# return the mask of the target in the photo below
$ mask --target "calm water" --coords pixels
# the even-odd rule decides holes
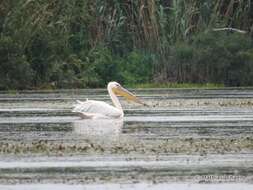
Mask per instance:
[[[0,185],[0,189],[41,189],[50,188],[69,189],[69,184],[74,189],[96,188],[105,189],[128,189],[133,187],[141,189],[158,189],[170,187],[180,189],[202,189],[202,184],[209,183],[209,188],[222,189],[250,189],[253,179],[253,89],[229,89],[216,90],[158,89],[132,90],[141,98],[150,106],[145,107],[121,101],[125,111],[125,118],[121,120],[82,120],[71,110],[76,99],[85,100],[86,98],[111,102],[105,89],[91,90],[32,91],[25,91],[17,93],[0,92]],[[12,184],[23,184],[17,187]]]

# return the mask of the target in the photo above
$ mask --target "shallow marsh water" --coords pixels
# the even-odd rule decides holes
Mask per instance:
[[[212,183],[214,188],[231,189],[230,183],[236,183],[238,187],[245,188],[251,186],[253,179],[253,89],[249,88],[242,89],[230,88],[226,89],[158,89],[132,90],[138,95],[150,106],[146,107],[122,101],[126,117],[122,120],[82,120],[71,110],[76,99],[85,100],[86,98],[111,102],[105,89],[89,90],[31,91],[24,91],[17,93],[0,92],[0,184],[4,184],[7,189],[16,189],[12,184],[24,184],[20,188],[40,189],[50,186],[55,188],[57,182],[59,188],[68,189],[68,184],[75,184],[76,189],[82,189],[84,184],[91,188],[101,188],[101,184],[107,184],[109,189],[118,188],[126,189],[135,185],[138,188],[164,188],[169,184],[174,184],[179,189],[200,189],[199,183]],[[196,184],[189,187],[185,183]],[[116,186],[121,183],[129,185]],[[216,183],[227,183],[222,185]]]

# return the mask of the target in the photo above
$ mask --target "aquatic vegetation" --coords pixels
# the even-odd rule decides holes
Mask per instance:
[[[140,155],[138,154],[147,155],[178,154],[200,155],[203,156],[207,154],[216,154],[239,153],[249,153],[253,151],[253,139],[252,135],[247,137],[238,138],[218,139],[204,139],[185,138],[177,139],[157,140],[154,142],[142,140],[139,142],[135,139],[134,141],[130,139],[123,139],[122,142],[107,143],[104,141],[100,142],[96,140],[92,142],[88,141],[81,143],[66,143],[52,142],[45,140],[33,141],[32,143],[22,142],[23,143],[15,142],[0,142],[0,154],[5,155],[32,155],[63,156],[85,155],[89,154],[94,155],[94,154],[101,155],[99,154],[116,155]]]

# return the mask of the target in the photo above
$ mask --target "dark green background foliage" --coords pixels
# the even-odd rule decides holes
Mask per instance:
[[[108,81],[115,80],[128,85],[153,82],[158,83],[176,82],[181,83],[220,83],[230,86],[246,86],[253,85],[253,2],[246,0],[237,1],[231,0],[162,0],[16,0],[1,0],[0,5],[0,89],[66,88],[104,87]],[[222,28],[231,27],[246,31],[246,34],[228,31],[213,31],[214,28]]]

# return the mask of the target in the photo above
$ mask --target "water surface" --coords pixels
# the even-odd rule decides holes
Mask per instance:
[[[77,186],[90,183],[89,187],[98,188],[106,184],[113,189],[119,188],[118,184],[141,184],[135,188],[149,188],[149,184],[161,184],[150,186],[155,189],[165,188],[168,183],[179,189],[200,189],[199,183],[227,183],[223,185],[213,186],[217,189],[231,189],[230,183],[237,183],[237,187],[246,188],[248,183],[253,183],[253,89],[249,88],[241,89],[229,88],[227,89],[144,89],[133,89],[134,93],[140,96],[149,106],[145,107],[134,104],[130,104],[122,99],[122,104],[125,110],[125,116],[123,120],[81,120],[77,114],[71,112],[76,99],[83,100],[87,98],[111,103],[110,98],[104,89],[97,89],[45,91],[24,91],[12,94],[5,92],[0,92],[0,183],[5,184],[4,188],[15,189],[11,184],[24,184],[19,188],[30,189],[41,189],[45,186],[39,184],[76,184],[76,190],[85,186]],[[68,189],[67,185],[58,185],[62,189]],[[128,189],[130,186],[119,186],[123,189]]]

